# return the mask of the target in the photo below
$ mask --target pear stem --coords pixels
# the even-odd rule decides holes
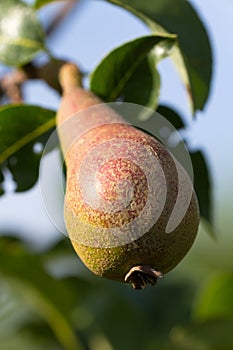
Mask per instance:
[[[131,284],[133,288],[137,290],[144,289],[147,284],[155,285],[157,282],[157,280],[163,278],[163,274],[159,271],[155,270],[151,267],[146,265],[140,265],[138,266],[132,267],[129,272],[125,275],[124,281]]]
[[[59,82],[62,88],[64,94],[65,93],[66,93],[73,89],[75,87],[82,87],[82,74],[76,64],[68,62],[68,63],[63,64],[59,72]]]

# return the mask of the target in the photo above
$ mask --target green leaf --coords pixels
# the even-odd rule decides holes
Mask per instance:
[[[20,192],[25,191],[29,189],[34,186],[37,180],[39,171],[39,167],[42,154],[45,146],[50,136],[53,129],[52,130],[37,138],[33,141],[26,145],[24,147],[14,154],[14,156],[10,157],[7,163],[7,166],[10,171],[17,186],[15,190],[16,192]]]
[[[209,38],[206,29],[197,13],[187,0],[158,0],[154,1],[148,0],[106,0],[116,5],[123,7],[137,16],[145,22],[154,32],[159,33],[166,31],[177,34],[179,42],[179,47],[175,48],[172,57],[176,65],[191,100],[193,110],[203,109],[209,95],[212,72],[212,52]]]
[[[20,149],[38,137],[44,134],[48,131],[55,126],[55,112],[50,110],[35,106],[27,105],[8,105],[0,108],[0,164],[2,163]]]
[[[30,62],[38,52],[45,49],[44,44],[45,36],[35,11],[28,5],[19,0],[8,0],[1,2],[0,21],[0,44],[1,48],[0,53],[0,61],[6,65],[15,66],[19,66]]]
[[[175,110],[168,106],[163,105],[159,105],[157,109],[157,112],[167,119],[177,130],[181,129],[185,127],[185,125],[182,119],[182,118]]]
[[[35,8],[37,9],[41,8],[41,7],[46,5],[50,3],[58,1],[58,0],[35,0],[34,5]],[[60,1],[62,0],[59,0]]]
[[[181,327],[177,327],[172,330],[171,335],[172,340],[173,344],[177,346],[177,350],[228,350],[233,350],[233,339],[232,335],[233,331],[233,321],[228,319],[223,320],[219,320],[209,320],[205,322],[201,322],[190,326],[185,328]]]
[[[153,55],[149,54],[137,68],[133,74],[129,79],[124,87],[121,92],[121,97],[123,101],[137,104],[146,106],[150,108],[155,109],[157,105],[159,96],[160,88],[160,76],[156,68],[156,61]]]
[[[0,170],[6,167],[10,170],[17,185],[16,191],[23,191],[32,187],[37,179],[40,159],[45,145],[49,137],[55,126],[55,112],[53,111],[34,106],[26,105],[8,105],[0,109]]]
[[[212,223],[212,188],[210,175],[208,166],[205,157],[201,151],[191,152],[190,154],[193,166],[194,180],[194,185],[197,195],[199,203],[200,211],[201,216],[209,222]]]
[[[125,102],[135,102],[145,105],[156,106],[160,84],[156,64],[162,57],[168,55],[176,41],[176,37],[172,35],[151,35],[138,38],[132,41],[126,43],[110,52],[97,67],[91,76],[90,87],[93,92],[108,102],[113,101],[122,96]]]
[[[63,348],[67,350],[81,350],[82,346],[73,329],[68,315],[72,311],[76,304],[76,295],[65,281],[60,281],[55,279],[46,273],[39,255],[30,254],[19,242],[14,239],[5,238],[1,238],[0,245],[0,272],[16,292],[20,294],[24,301],[34,308],[41,317],[47,321]]]
[[[222,272],[223,273],[218,273],[211,277],[201,289],[194,305],[193,313],[195,318],[199,320],[204,320],[216,318],[231,318],[233,321],[233,275],[232,273]]]

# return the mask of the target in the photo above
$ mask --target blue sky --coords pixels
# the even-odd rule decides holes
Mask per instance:
[[[198,113],[194,123],[192,120],[185,91],[174,68],[168,59],[160,65],[160,72],[162,76],[162,87],[161,100],[173,105],[185,116],[189,124],[189,137],[193,147],[204,149],[213,173],[216,217],[218,219],[226,198],[231,199],[233,192],[231,185],[233,170],[232,161],[233,139],[232,132],[233,128],[232,109],[233,96],[232,89],[232,71],[233,53],[231,33],[233,29],[232,19],[233,15],[233,5],[232,0],[222,0],[221,2],[212,0],[192,0],[193,5],[197,8],[209,32],[214,52],[214,70],[213,83],[210,97],[204,111]],[[138,20],[124,11],[103,1],[93,0],[82,0],[75,12],[67,17],[57,31],[47,43],[55,55],[77,61],[85,71],[91,71],[103,56],[114,47],[126,41],[149,32],[147,28]],[[49,234],[51,238],[55,235],[53,226],[50,222],[41,201],[40,192],[38,186],[26,194],[8,195],[0,199],[0,216],[1,228],[16,227],[22,232],[27,231],[39,241],[45,239]],[[57,108],[59,100],[55,92],[47,92],[45,84],[37,83],[28,83],[25,92],[29,103],[41,104],[47,107]],[[45,13],[41,11],[42,20],[46,20]],[[37,224],[39,218],[40,228]]]

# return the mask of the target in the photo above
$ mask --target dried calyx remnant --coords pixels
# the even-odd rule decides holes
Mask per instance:
[[[64,205],[64,212],[66,227],[74,249],[87,267],[94,273],[99,276],[131,284],[136,289],[142,289],[148,284],[155,285],[158,279],[171,270],[180,262],[192,246],[198,230],[199,222],[199,213],[197,199],[189,175],[166,147],[153,137],[127,123],[119,113],[112,109],[97,96],[82,87],[81,75],[76,65],[69,63],[61,68],[59,76],[63,94],[57,116],[57,126],[59,139],[67,167],[66,190]],[[177,222],[178,216],[174,213],[182,214]]]
[[[147,284],[155,285],[157,282],[157,280],[163,278],[163,274],[159,271],[154,270],[154,269],[149,266],[136,266],[132,268],[131,268],[129,272],[126,275],[124,279],[125,282],[131,284],[133,288],[138,290],[143,289],[144,289]]]

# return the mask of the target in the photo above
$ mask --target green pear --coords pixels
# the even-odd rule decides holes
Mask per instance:
[[[67,176],[64,209],[65,222],[73,247],[85,265],[96,275],[130,284],[136,289],[143,289],[147,283],[154,285],[158,279],[171,270],[180,262],[190,249],[195,239],[199,224],[199,211],[197,199],[189,176],[185,170],[165,146],[153,137],[130,125],[117,113],[91,92],[82,88],[80,72],[75,65],[66,63],[60,70],[60,82],[63,89],[63,94],[57,116],[57,124],[58,134],[67,169]]]

